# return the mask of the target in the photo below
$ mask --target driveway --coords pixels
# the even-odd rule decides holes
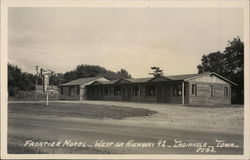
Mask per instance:
[[[85,152],[84,148],[80,150],[77,148],[63,148],[40,147],[34,149],[40,150],[45,153],[100,153],[123,154],[242,154],[243,150],[243,138],[242,134],[223,133],[180,129],[165,127],[142,125],[136,123],[130,124],[120,120],[112,121],[108,121],[78,118],[64,118],[40,116],[32,116],[11,114],[9,117],[9,138],[13,141],[8,144],[13,143],[19,146],[23,146],[27,140],[37,141],[59,141],[64,142],[69,139],[73,142],[84,142],[88,144],[91,149]],[[100,141],[114,143],[124,143],[124,146],[120,147],[116,147],[112,145],[108,147],[95,146],[97,142],[102,142]],[[216,140],[223,141],[230,144],[234,143],[234,147],[218,147]],[[154,146],[142,147],[137,147],[132,143],[148,143],[155,144]],[[193,147],[183,147],[184,143],[188,143],[190,142],[195,143],[200,145]],[[212,151],[206,153],[201,149],[211,149],[212,146],[214,149],[213,153]],[[158,147],[158,143],[166,141],[164,146]],[[12,137],[23,137],[20,139],[12,139]]]

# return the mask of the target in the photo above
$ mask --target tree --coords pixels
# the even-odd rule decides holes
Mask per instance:
[[[77,77],[75,71],[69,71],[63,74],[63,83],[71,81],[77,79]]]
[[[50,85],[58,86],[64,82],[63,74],[61,73],[55,73],[55,72],[50,76],[49,80],[50,78]]]
[[[225,54],[226,64],[227,72],[225,76],[229,78],[232,81],[236,83],[237,83],[238,86],[233,88],[237,94],[237,95],[236,99],[232,99],[234,100],[238,103],[243,103],[244,101],[244,44],[240,39],[238,36],[237,38],[235,38],[231,41],[229,41],[229,43],[224,52]]]
[[[163,75],[163,70],[160,69],[160,67],[154,67],[156,66],[150,68],[154,71],[151,73],[148,74],[155,76],[153,77],[158,77]]]
[[[121,71],[117,71],[116,75],[117,73],[117,77],[118,79],[125,78],[131,78],[131,75],[124,69],[119,70]]]
[[[215,72],[236,83],[239,86],[233,86],[233,91],[237,94],[236,98],[232,100],[235,103],[243,103],[244,99],[243,90],[244,92],[244,44],[240,39],[238,36],[231,41],[228,41],[228,45],[223,52],[223,53],[219,51],[211,53],[207,55],[203,55],[201,61],[202,63],[197,66],[198,72],[198,73],[207,72]]]
[[[24,72],[22,72],[20,68],[14,65],[10,64],[8,64],[8,88],[9,96],[15,96],[18,92],[20,90],[25,90],[30,91],[35,89],[35,85],[36,77],[32,74]]]
[[[88,64],[82,65],[83,64],[76,66],[76,69],[67,72],[63,74],[64,73],[55,73],[55,71],[52,71],[52,73],[50,77],[50,85],[54,85],[57,86],[63,83],[71,81],[79,78],[83,78],[99,76],[103,76],[110,80],[115,80],[123,78],[131,78],[131,75],[124,69],[119,70],[121,71],[114,72],[106,69],[106,68],[96,65],[86,65]],[[9,95],[11,96],[15,96],[18,92],[20,90],[27,91],[34,90],[35,88],[36,80],[38,80],[38,84],[42,85],[42,78],[37,75],[29,74],[31,73],[22,72],[20,68],[17,66],[10,64],[8,64],[8,87]],[[38,70],[38,66],[36,66],[37,71]]]
[[[75,70],[74,70],[67,72],[63,75],[64,81],[64,82],[68,82],[72,80],[78,79],[79,78],[83,78],[99,76],[103,76],[110,80],[116,80],[122,78],[131,78],[131,76],[125,69],[121,69],[120,71],[115,72],[108,70],[105,68],[98,65],[94,65],[80,64],[82,65],[78,65]]]
[[[198,73],[201,73],[211,71],[215,72],[221,75],[224,75],[225,69],[225,55],[219,51],[215,52],[214,52],[207,55],[203,55],[201,60],[202,62],[201,64],[197,66],[198,70]]]
[[[13,96],[17,94],[20,89],[19,89],[18,85],[20,80],[21,74],[21,69],[16,66],[12,65],[8,63],[8,90],[9,96]]]

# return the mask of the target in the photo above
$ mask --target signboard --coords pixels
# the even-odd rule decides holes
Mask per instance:
[[[49,75],[44,75],[43,78],[43,91],[46,92],[47,92],[47,91],[49,87]]]
[[[49,77],[51,74],[51,70],[47,70],[41,69],[41,74],[43,78],[43,91],[47,93],[46,100],[47,104],[46,102],[46,105],[50,104],[48,102],[48,97],[49,99],[48,95],[50,91],[51,93],[51,91],[49,87]]]
[[[51,71],[49,70],[47,70],[41,69],[41,74],[43,78],[43,91],[46,92],[48,91],[49,85],[49,76],[51,75]]]

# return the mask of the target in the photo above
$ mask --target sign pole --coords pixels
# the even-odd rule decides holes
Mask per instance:
[[[36,80],[35,93],[35,99],[37,102],[37,88],[39,75],[38,68],[39,70],[39,66],[35,66],[36,70],[37,77]]]
[[[43,78],[43,90],[46,94],[46,103],[47,107],[49,104],[48,100],[49,102],[49,91],[50,93],[49,86],[49,77],[51,74],[51,70],[45,70],[41,68],[41,74]]]
[[[46,104],[48,107],[49,103],[48,98],[49,100],[48,91],[46,94]]]

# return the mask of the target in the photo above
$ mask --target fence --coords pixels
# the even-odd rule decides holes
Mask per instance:
[[[46,93],[40,90],[36,91],[24,91],[20,90],[15,96],[9,97],[9,100],[16,101],[41,101],[46,100]],[[59,100],[60,93],[58,91],[54,91],[49,93],[49,100]]]

